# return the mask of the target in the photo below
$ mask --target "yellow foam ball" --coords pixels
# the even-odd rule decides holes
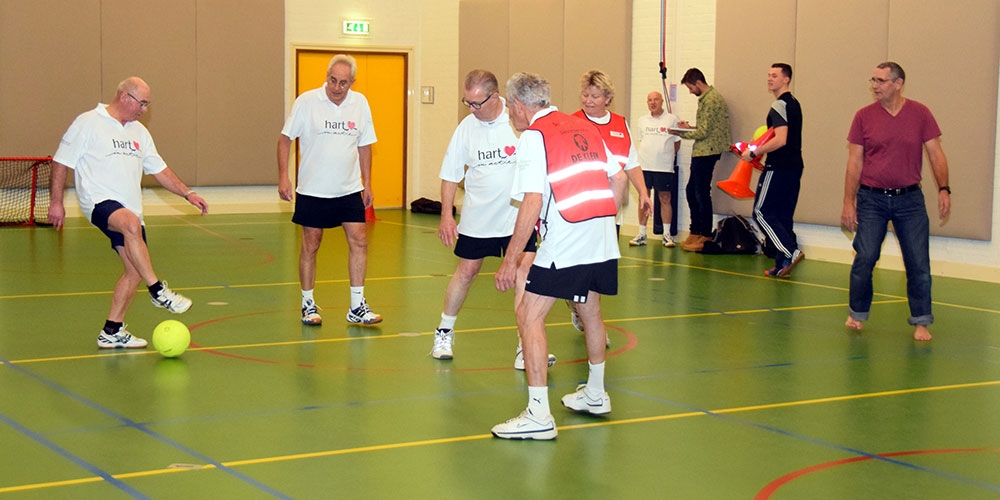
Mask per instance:
[[[175,320],[166,320],[157,325],[154,330],[152,340],[154,348],[165,357],[171,358],[179,356],[185,352],[189,345],[191,339],[189,330],[182,322]]]

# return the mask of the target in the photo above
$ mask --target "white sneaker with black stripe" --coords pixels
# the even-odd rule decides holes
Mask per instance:
[[[610,398],[607,392],[602,392],[596,395],[592,395],[588,393],[586,384],[580,384],[575,392],[564,396],[561,401],[563,405],[567,408],[580,413],[587,413],[595,415],[603,415],[611,412],[611,407]]]
[[[529,409],[525,409],[520,415],[495,426],[492,429],[492,434],[497,438],[517,440],[551,440],[555,439],[558,433],[554,422],[554,418],[550,415],[544,416],[539,416],[533,415]]]
[[[522,346],[518,345],[515,356],[514,365],[515,370],[524,371],[525,369],[525,363],[523,355],[523,351]],[[548,366],[551,367],[556,363],[557,359],[555,355],[550,353],[548,356]]]
[[[147,341],[141,338],[135,337],[125,330],[125,325],[119,331],[113,334],[109,334],[103,330],[98,335],[97,344],[100,349],[106,349],[125,348],[132,349],[145,348],[147,345]]]
[[[356,308],[349,310],[346,316],[347,323],[368,325],[380,323],[382,319],[381,315],[374,313],[367,304],[365,299],[362,299],[361,304]]]
[[[170,312],[176,314],[180,314],[185,312],[193,305],[191,300],[169,289],[166,281],[163,280],[161,289],[155,297],[151,297],[151,302],[157,307],[166,309]]]
[[[434,335],[433,347],[431,352],[431,356],[436,359],[443,360],[448,360],[453,359],[453,355],[452,346],[454,338],[454,333],[452,329],[447,329],[437,328]]]

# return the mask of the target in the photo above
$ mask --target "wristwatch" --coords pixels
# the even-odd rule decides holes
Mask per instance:
[[[951,192],[950,186],[946,185],[939,187],[939,192],[942,191],[947,191],[950,196]]]

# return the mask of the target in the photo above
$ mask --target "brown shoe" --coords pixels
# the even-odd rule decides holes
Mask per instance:
[[[697,235],[693,233],[689,233],[689,234],[686,239],[679,243],[682,247],[686,244],[690,244],[692,241]]]
[[[704,247],[704,243],[712,239],[705,236],[699,235],[695,235],[689,243],[684,243],[680,246],[683,250],[691,252],[697,252],[701,251]]]

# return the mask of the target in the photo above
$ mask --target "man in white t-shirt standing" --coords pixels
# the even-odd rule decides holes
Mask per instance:
[[[140,182],[144,173],[151,175],[167,190],[182,197],[200,210],[202,215],[207,213],[208,203],[179,179],[159,155],[149,132],[138,120],[150,104],[151,89],[141,78],[131,77],[118,84],[115,98],[109,105],[98,104],[96,108],[78,116],[64,135],[53,158],[49,219],[58,231],[66,220],[63,199],[67,167],[74,170],[77,197],[83,214],[111,240],[111,245],[121,258],[125,270],[115,286],[109,316],[97,340],[98,348],[144,348],[147,344],[146,340],[132,336],[125,328],[124,318],[140,282],[146,283],[154,305],[174,313],[183,313],[192,306],[191,300],[170,290],[165,282],[158,279],[153,269],[146,241]]]
[[[517,304],[516,315],[523,346],[528,388],[528,406],[520,415],[493,427],[492,432],[497,438],[551,440],[558,434],[549,408],[546,361],[547,346],[545,318],[557,299],[572,300],[587,327],[585,331],[589,371],[587,383],[562,398],[562,405],[577,412],[603,416],[611,411],[610,398],[604,388],[604,371],[606,332],[600,309],[600,295],[617,295],[617,261],[620,257],[615,220],[617,208],[624,200],[629,179],[604,143],[600,132],[587,121],[561,112],[551,105],[549,83],[537,75],[517,73],[507,81],[507,104],[514,128],[523,131],[518,143],[517,168],[512,194],[521,201],[510,245],[495,278],[497,288],[503,291],[515,286],[522,251],[539,221],[541,242],[527,277],[523,299]]]
[[[302,244],[299,262],[299,274],[302,291],[302,324],[319,326],[322,322],[313,293],[315,284],[316,256],[322,240],[324,229],[343,226],[349,248],[350,307],[346,317],[348,323],[369,325],[381,322],[383,317],[372,312],[363,296],[367,262],[367,228],[365,222],[365,211],[373,202],[371,179],[372,144],[376,142],[370,109],[366,97],[350,89],[355,79],[357,65],[353,57],[337,54],[330,60],[325,86],[305,92],[296,99],[279,137],[278,144],[279,195],[282,200],[292,201],[292,188],[288,164],[292,141],[300,137],[301,161],[299,167],[297,193],[292,221],[302,227]]]
[[[494,73],[482,70],[473,70],[465,77],[463,103],[471,112],[460,122],[451,139],[441,167],[442,212],[438,235],[445,247],[455,246],[454,254],[461,259],[447,287],[440,324],[436,330],[431,355],[437,359],[452,359],[454,332],[457,315],[486,257],[502,257],[510,241],[517,215],[517,207],[512,203],[511,188],[514,180],[517,137],[511,127],[504,100],[499,94],[498,83]],[[533,232],[519,261],[515,291],[515,306],[522,298],[525,278],[535,254],[536,238]],[[464,179],[465,194],[460,222],[456,224],[452,209],[459,183]],[[515,356],[515,369],[524,370],[523,355],[519,346]],[[556,359],[550,355],[550,367]]]
[[[678,118],[664,109],[664,100],[661,92],[653,91],[647,95],[647,105],[650,113],[639,118],[637,125],[639,163],[643,172],[646,188],[655,190],[658,198],[663,229],[662,243],[664,247],[673,248],[675,243],[670,235],[672,212],[671,190],[677,179],[675,168],[675,158],[680,146],[680,139],[675,135],[670,134],[669,129],[676,126]],[[629,246],[641,246],[646,244],[648,215],[639,210],[639,234],[629,242]]]

